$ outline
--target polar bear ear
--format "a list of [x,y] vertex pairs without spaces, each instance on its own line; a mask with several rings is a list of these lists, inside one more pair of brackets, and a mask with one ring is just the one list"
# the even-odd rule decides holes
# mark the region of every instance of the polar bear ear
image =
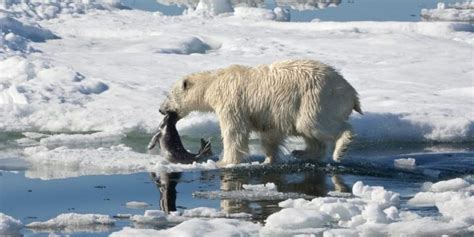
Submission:
[[186,79],[184,79],[182,83],[182,89],[185,90],[189,88],[190,84],[188,80]]

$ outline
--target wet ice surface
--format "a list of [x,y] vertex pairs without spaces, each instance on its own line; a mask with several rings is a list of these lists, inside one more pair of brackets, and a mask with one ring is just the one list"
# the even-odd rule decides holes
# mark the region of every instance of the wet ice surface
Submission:
[[[24,148],[13,144],[14,139],[21,139],[19,135],[9,135],[7,139],[2,140],[2,147],[0,153],[2,168],[0,183],[2,193],[0,201],[0,211],[19,220],[28,227],[21,230],[23,234],[46,235],[51,232],[63,234],[68,233],[78,236],[93,235],[104,236],[128,226],[136,228],[159,229],[167,229],[191,218],[228,218],[241,220],[240,224],[249,222],[264,223],[270,215],[279,211],[283,207],[279,203],[289,198],[297,198],[302,197],[310,200],[315,197],[355,198],[350,190],[356,181],[363,181],[364,185],[382,186],[387,190],[400,194],[400,211],[412,211],[421,216],[439,216],[438,209],[433,206],[436,202],[446,200],[446,192],[466,188],[466,181],[454,179],[446,183],[436,183],[437,181],[461,177],[474,174],[474,152],[468,148],[473,144],[458,144],[454,145],[402,144],[383,145],[371,144],[354,144],[349,156],[342,164],[320,162],[316,163],[294,162],[270,166],[241,166],[219,170],[218,169],[173,173],[166,175],[162,174],[161,190],[151,172],[144,172],[125,174],[103,171],[94,175],[88,175],[79,168],[66,166],[56,168],[69,175],[58,176],[49,169],[39,169],[26,163],[18,166],[19,161],[10,166],[12,160],[21,160],[21,152]],[[73,213],[105,215],[114,220],[114,224],[94,224],[94,218],[82,220],[83,225],[58,225],[30,224],[34,222],[59,223],[78,223],[78,220],[70,221]],[[147,138],[133,138],[127,137],[114,142],[131,148],[133,152],[144,155]],[[416,159],[416,167],[397,167],[395,161],[402,159]],[[184,144],[191,150],[197,149],[199,144],[198,140],[184,138]],[[152,209],[178,212],[163,219],[157,212],[144,212]],[[216,221],[197,224],[233,226],[234,222],[222,222]],[[131,208],[131,204],[149,203],[148,207],[139,209]],[[212,148],[219,152],[221,146],[216,138]],[[234,228],[247,228],[251,231],[254,226],[239,226]],[[431,199],[426,197],[428,192],[435,193]],[[447,206],[445,213],[450,216]],[[254,160],[262,159],[255,155]]]

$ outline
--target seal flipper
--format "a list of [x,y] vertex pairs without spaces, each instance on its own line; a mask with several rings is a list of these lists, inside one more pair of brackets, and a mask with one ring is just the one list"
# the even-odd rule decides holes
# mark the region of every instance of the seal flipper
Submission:
[[169,114],[166,114],[163,118],[159,126],[159,128],[157,132],[155,134],[151,139],[148,145],[148,150],[150,150],[154,148],[159,141],[159,140],[161,137],[162,133],[162,129],[168,124],[169,120]]
[[200,158],[202,157],[209,156],[213,155],[211,148],[211,144],[210,140],[206,141],[205,139],[201,138],[201,147],[197,155],[196,154],[196,158]]
[[150,150],[154,148],[158,142],[160,138],[162,133],[161,134],[161,130],[157,132],[151,139],[148,145],[148,150]]

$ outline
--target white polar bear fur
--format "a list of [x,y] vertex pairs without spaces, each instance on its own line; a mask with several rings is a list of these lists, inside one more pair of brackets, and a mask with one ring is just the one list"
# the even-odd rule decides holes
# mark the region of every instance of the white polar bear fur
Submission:
[[223,165],[240,163],[248,153],[249,132],[253,131],[258,132],[261,136],[262,147],[266,156],[266,162],[273,162],[277,155],[279,146],[287,136],[300,136],[304,138],[307,146],[305,153],[318,158],[326,156],[326,148],[335,147],[332,158],[336,161],[340,160],[352,138],[352,130],[350,125],[347,121],[353,109],[361,113],[357,92],[345,79],[330,66],[314,60],[287,60],[273,63],[269,65],[261,65],[254,68],[240,65],[233,65],[226,68],[196,73],[187,76],[177,82],[172,89],[170,95],[163,103],[160,110],[177,112],[181,118],[193,111],[215,112],[219,120],[224,148],[223,156],[220,162]]

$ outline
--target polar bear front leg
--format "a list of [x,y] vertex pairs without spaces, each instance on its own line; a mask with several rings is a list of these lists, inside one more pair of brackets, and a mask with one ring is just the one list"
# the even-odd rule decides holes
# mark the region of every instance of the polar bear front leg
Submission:
[[249,151],[248,143],[249,139],[249,133],[246,128],[237,128],[240,126],[235,124],[221,123],[221,134],[223,138],[223,147],[224,149],[223,156],[219,162],[219,166],[225,166],[231,164],[237,164],[242,162],[243,158],[248,155]]

